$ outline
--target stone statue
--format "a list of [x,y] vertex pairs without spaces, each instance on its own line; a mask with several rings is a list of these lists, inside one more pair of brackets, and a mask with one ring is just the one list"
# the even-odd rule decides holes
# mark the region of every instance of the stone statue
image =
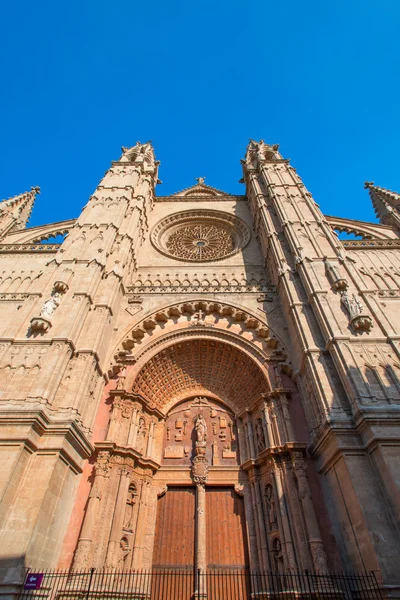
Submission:
[[341,301],[344,306],[348,312],[350,319],[351,320],[358,316],[362,313],[363,307],[359,299],[353,293],[350,297],[346,290],[341,293]]
[[51,318],[52,315],[61,302],[61,297],[59,293],[56,293],[50,297],[43,305],[41,309],[40,316],[46,318]]
[[202,414],[199,413],[199,414],[196,420],[195,427],[197,438],[197,442],[202,442],[206,441],[207,425],[205,420]]

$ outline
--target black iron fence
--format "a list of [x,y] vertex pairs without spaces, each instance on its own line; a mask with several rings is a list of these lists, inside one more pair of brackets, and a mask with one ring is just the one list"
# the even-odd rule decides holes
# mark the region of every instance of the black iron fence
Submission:
[[86,571],[28,571],[19,600],[309,600],[382,600],[382,593],[374,573],[350,574],[333,573],[327,574],[304,572],[275,574],[267,572],[251,572],[245,569],[226,569],[216,568],[202,572],[190,569],[162,569],[131,571],[110,571],[93,569]]

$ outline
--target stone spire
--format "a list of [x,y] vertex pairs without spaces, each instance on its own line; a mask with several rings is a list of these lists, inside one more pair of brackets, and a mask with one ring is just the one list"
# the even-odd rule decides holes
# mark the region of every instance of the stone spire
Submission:
[[400,228],[400,215],[399,211],[400,203],[400,194],[381,187],[375,186],[373,182],[365,182],[364,188],[369,190],[370,195],[375,212],[381,222],[387,225],[394,225]]
[[36,198],[36,195],[40,193],[40,187],[32,187],[30,191],[2,201],[0,204],[0,236],[2,237],[11,231],[23,229],[26,227],[28,221]]

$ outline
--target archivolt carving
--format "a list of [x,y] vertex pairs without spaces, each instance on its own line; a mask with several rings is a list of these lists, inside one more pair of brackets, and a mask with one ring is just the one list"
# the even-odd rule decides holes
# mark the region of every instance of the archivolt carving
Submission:
[[250,231],[244,222],[230,214],[212,210],[194,210],[176,213],[164,219],[155,226],[151,234],[151,240],[154,246],[162,253],[170,257],[192,262],[200,262],[223,259],[228,257],[242,249],[248,242],[250,238]]
[[196,300],[172,305],[146,317],[134,326],[124,338],[118,350],[120,351],[133,349],[137,344],[141,344],[144,338],[151,335],[153,338],[157,329],[165,329],[165,324],[169,322],[173,325],[181,320],[182,326],[192,321],[194,314],[200,310],[204,312],[206,316],[205,323],[217,325],[224,319],[228,320],[227,327],[237,324],[242,332],[250,332],[254,340],[260,342],[268,348],[277,348],[279,344],[278,340],[270,331],[269,327],[254,315],[239,308],[218,302],[203,300]]

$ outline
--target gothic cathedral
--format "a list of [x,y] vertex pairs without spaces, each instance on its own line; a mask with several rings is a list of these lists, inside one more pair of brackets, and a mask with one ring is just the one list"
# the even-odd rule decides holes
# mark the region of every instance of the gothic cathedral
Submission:
[[[400,517],[400,194],[366,183],[380,225],[323,215],[295,170],[274,145],[250,141],[242,164],[245,195],[233,195],[210,186],[200,176],[194,186],[167,196],[156,195],[159,165],[150,142],[121,150],[77,219],[30,228],[25,228],[38,188],[0,203],[0,395],[1,453],[0,566],[4,582],[23,564],[37,569],[111,567],[119,570],[163,568],[244,568],[283,573],[297,571],[375,571],[393,596],[399,593]],[[67,236],[61,245],[43,242],[59,234]],[[337,230],[355,234],[349,240],[339,241]]]

